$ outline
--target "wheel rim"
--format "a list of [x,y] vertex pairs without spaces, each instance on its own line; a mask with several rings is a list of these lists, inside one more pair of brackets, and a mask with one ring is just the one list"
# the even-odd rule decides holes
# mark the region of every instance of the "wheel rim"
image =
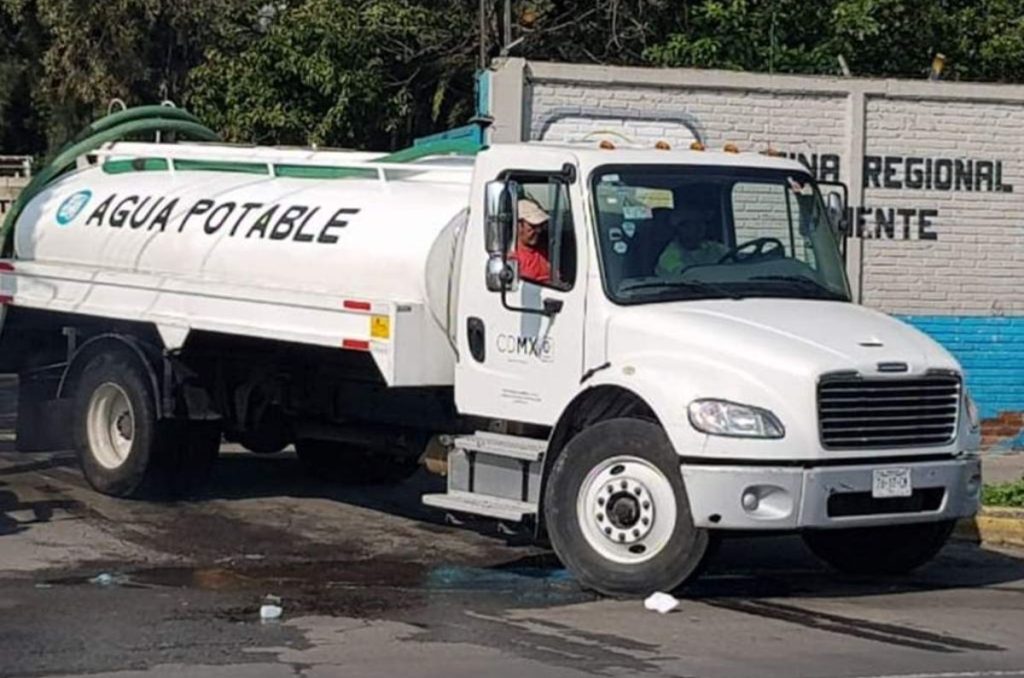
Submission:
[[125,391],[119,386],[111,382],[105,382],[94,391],[89,403],[87,418],[87,432],[90,449],[97,462],[107,469],[116,469],[126,461],[130,453],[136,428],[133,408]]
[[644,459],[631,456],[619,456],[604,461],[591,470],[580,487],[577,500],[577,518],[584,537],[590,546],[604,558],[618,563],[636,564],[652,559],[666,547],[675,529],[677,517],[675,492],[670,481],[660,469]]

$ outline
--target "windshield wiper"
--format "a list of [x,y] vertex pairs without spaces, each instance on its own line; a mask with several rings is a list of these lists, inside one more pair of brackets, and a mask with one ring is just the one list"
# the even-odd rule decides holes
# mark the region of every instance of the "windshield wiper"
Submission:
[[789,283],[802,290],[815,291],[820,298],[824,298],[844,301],[848,300],[846,296],[824,286],[812,279],[802,276],[769,275],[771,276],[757,276],[749,278],[750,281],[765,281]]
[[635,290],[657,288],[687,288],[703,292],[711,292],[717,295],[737,300],[745,298],[741,294],[722,286],[698,280],[683,280],[679,281],[650,281],[633,284],[626,287],[620,288],[619,292],[630,292]]

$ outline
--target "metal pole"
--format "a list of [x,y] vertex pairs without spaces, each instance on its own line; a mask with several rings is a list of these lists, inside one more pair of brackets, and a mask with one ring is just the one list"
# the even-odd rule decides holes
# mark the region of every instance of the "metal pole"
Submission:
[[479,56],[479,66],[480,70],[484,70],[487,66],[486,60],[487,58],[486,35],[487,31],[486,10],[486,0],[479,0],[479,47],[480,51]]
[[504,26],[502,51],[506,53],[510,47],[512,40],[512,29],[511,25],[512,21],[511,0],[504,0]]

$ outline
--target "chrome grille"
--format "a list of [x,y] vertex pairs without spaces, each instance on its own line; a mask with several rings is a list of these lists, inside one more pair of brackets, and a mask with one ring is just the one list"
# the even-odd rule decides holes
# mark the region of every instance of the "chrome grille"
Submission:
[[946,444],[955,437],[960,402],[961,384],[959,376],[951,373],[937,373],[913,378],[862,378],[851,375],[827,375],[820,380],[818,388],[818,414],[822,444],[829,449],[854,449],[934,446]]

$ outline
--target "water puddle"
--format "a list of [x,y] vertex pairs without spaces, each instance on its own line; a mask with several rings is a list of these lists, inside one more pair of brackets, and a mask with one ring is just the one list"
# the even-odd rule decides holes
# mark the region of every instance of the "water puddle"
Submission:
[[497,603],[507,606],[536,607],[568,604],[595,599],[595,595],[582,590],[563,567],[543,562],[519,561],[488,567],[471,567],[456,565],[431,566],[420,563],[372,559],[365,560],[280,564],[269,564],[251,561],[207,567],[170,566],[111,572],[93,572],[70,577],[50,578],[39,583],[43,586],[94,586],[102,588],[160,589],[167,588],[233,593],[274,594],[300,602],[305,611],[331,612],[350,611],[353,605],[364,614],[374,608],[445,603],[458,600]]

